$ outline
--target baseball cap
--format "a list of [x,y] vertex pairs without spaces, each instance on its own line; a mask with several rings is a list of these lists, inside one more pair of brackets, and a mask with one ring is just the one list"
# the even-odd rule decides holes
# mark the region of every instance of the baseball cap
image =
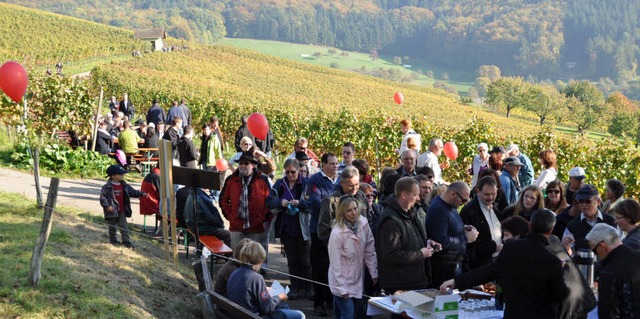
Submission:
[[155,124],[152,122],[151,121],[148,125],[148,127],[152,127],[155,128]]
[[519,146],[516,144],[510,144],[507,148],[507,153],[510,153],[515,150],[519,150]]
[[111,165],[106,169],[107,177],[108,177],[119,174],[125,174],[129,171],[127,171],[125,169],[118,165]]
[[569,177],[572,177],[580,180],[586,178],[585,170],[581,167],[573,167],[569,172]]
[[589,199],[594,196],[599,195],[598,191],[595,187],[595,186],[588,184],[586,184],[581,187],[575,195],[575,200],[582,200]]
[[477,149],[484,148],[486,150],[488,150],[488,146],[487,143],[480,143],[477,145]]
[[508,156],[504,161],[504,165],[513,164],[511,165],[523,166],[524,164],[515,156]]

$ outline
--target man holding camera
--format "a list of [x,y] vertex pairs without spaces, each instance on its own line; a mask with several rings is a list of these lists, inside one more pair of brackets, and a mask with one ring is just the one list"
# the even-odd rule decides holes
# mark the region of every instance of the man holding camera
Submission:
[[375,243],[378,260],[378,270],[380,287],[385,289],[387,293],[391,294],[398,290],[413,290],[426,288],[429,284],[427,269],[428,258],[436,251],[441,249],[441,245],[428,239],[424,225],[425,215],[423,209],[417,209],[416,203],[419,197],[419,186],[417,181],[411,177],[403,177],[396,183],[394,193],[385,199],[385,208],[378,222],[377,235]]

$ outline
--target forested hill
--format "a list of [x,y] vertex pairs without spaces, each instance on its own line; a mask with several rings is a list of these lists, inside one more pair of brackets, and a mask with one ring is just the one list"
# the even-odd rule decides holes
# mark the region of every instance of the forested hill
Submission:
[[302,0],[113,0],[94,1],[74,0],[7,0],[12,2],[113,25],[127,27],[166,26],[170,35],[203,42],[212,42],[224,36],[268,39],[333,46],[343,49],[367,52],[374,51],[423,59],[443,66],[474,70],[481,65],[497,65],[507,74],[531,75],[539,79],[552,78],[597,78],[608,77],[620,83],[633,79],[636,75],[640,29],[636,27],[640,17],[640,1],[634,0],[603,1],[599,0]]

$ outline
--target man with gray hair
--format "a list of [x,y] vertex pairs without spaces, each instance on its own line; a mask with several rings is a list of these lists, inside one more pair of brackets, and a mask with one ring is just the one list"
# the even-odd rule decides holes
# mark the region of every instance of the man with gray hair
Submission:
[[422,153],[419,157],[416,165],[419,167],[428,167],[432,169],[434,173],[434,183],[441,185],[446,183],[442,178],[442,169],[449,167],[448,161],[442,164],[439,164],[438,157],[441,156],[443,149],[443,141],[439,138],[432,138],[429,143],[429,148],[426,152]]
[[467,244],[475,242],[479,233],[474,226],[464,224],[458,212],[458,208],[468,202],[470,198],[470,188],[464,181],[457,181],[450,184],[442,195],[436,197],[430,205],[426,216],[425,227],[429,238],[441,244],[443,250],[434,254],[431,261],[432,265],[432,279],[431,283],[432,287],[438,287],[446,280],[462,272],[462,262],[465,260]]
[[417,152],[412,149],[407,149],[401,153],[401,158],[402,166],[395,171],[402,177],[408,176],[413,177],[417,176],[415,169],[416,167]]
[[335,218],[336,213],[340,199],[344,196],[354,196],[360,203],[358,204],[360,216],[361,215],[366,217],[367,200],[366,196],[359,188],[360,183],[358,170],[353,166],[349,165],[343,169],[339,176],[339,186],[337,186],[333,193],[323,199],[322,202],[319,215],[318,230],[318,237],[327,244],[331,233],[331,227],[332,223]]
[[534,171],[532,163],[528,156],[527,156],[519,150],[519,146],[516,144],[510,144],[507,149],[508,156],[514,156],[518,158],[523,165],[518,174],[518,179],[520,183],[520,187],[524,188],[525,187],[532,184],[534,180]]
[[598,278],[598,318],[640,318],[640,253],[622,244],[616,228],[603,223],[595,225],[586,236],[589,246],[599,258],[602,266]]

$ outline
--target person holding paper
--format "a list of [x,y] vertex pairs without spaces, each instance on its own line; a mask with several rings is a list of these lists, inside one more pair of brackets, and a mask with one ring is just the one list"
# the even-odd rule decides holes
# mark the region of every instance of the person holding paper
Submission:
[[239,260],[244,264],[230,275],[227,285],[227,298],[250,311],[265,318],[280,319],[304,319],[305,315],[301,311],[288,309],[288,305],[282,302],[288,299],[286,292],[281,292],[274,296],[271,295],[262,276],[259,273],[262,264],[266,258],[266,252],[262,245],[252,240],[242,248],[239,254]]
[[377,267],[377,260],[373,234],[368,224],[367,218],[359,214],[359,208],[360,202],[354,196],[348,195],[342,197],[339,202],[328,245],[330,266],[328,279],[333,298],[334,311],[336,319],[366,318],[367,301],[362,297],[364,281],[364,264],[369,269],[373,282],[377,283],[378,276]]

